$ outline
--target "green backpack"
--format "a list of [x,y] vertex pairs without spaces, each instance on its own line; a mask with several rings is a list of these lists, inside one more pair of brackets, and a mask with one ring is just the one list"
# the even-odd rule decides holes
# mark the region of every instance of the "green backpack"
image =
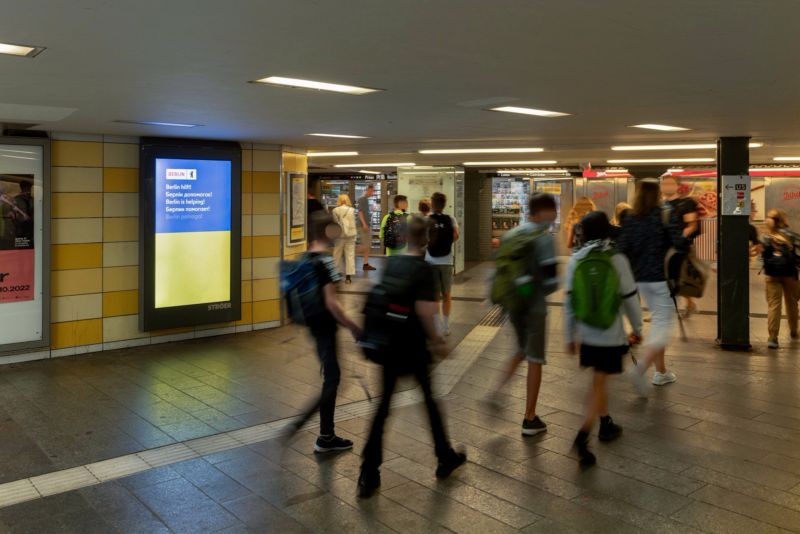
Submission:
[[572,308],[578,321],[587,325],[601,329],[607,329],[614,323],[618,315],[621,302],[619,294],[619,276],[612,262],[612,258],[617,251],[611,250],[603,251],[595,248],[590,251],[581,259],[577,262],[572,281],[572,288],[570,297]]
[[507,313],[517,313],[526,311],[529,307],[535,290],[534,285],[534,277],[530,270],[530,258],[537,237],[543,234],[545,230],[529,230],[520,228],[507,235],[502,240],[496,256],[496,268],[490,296],[492,303],[501,305]]

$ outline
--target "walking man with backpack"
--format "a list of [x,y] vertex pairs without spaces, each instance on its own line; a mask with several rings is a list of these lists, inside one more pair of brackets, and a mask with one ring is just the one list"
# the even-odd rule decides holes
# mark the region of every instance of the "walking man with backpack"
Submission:
[[[429,233],[429,241],[425,260],[433,266],[437,301],[441,300],[441,332],[446,336],[450,334],[449,320],[452,304],[452,297],[451,293],[454,267],[453,245],[459,238],[459,226],[454,217],[443,213],[447,200],[443,193],[438,192],[433,194],[431,199],[432,213],[428,215]],[[437,312],[435,316],[435,322],[439,329],[439,312],[437,303]]]
[[409,374],[413,375],[423,392],[438,462],[436,477],[440,479],[446,478],[466,461],[466,455],[453,449],[447,437],[440,411],[433,397],[428,368],[431,360],[431,354],[427,346],[428,339],[434,351],[444,356],[447,351],[445,340],[437,333],[434,323],[434,315],[437,305],[435,301],[433,268],[423,260],[428,231],[427,222],[416,215],[408,223],[408,254],[389,257],[380,282],[370,291],[365,308],[365,333],[360,342],[368,358],[382,365],[383,377],[383,395],[362,454],[363,460],[358,485],[358,495],[363,498],[370,497],[380,486],[380,466],[382,462],[382,439],[385,422],[389,414],[392,395],[400,376]]
[[323,383],[320,397],[309,407],[295,424],[295,432],[318,410],[320,415],[320,433],[314,447],[315,453],[322,453],[352,449],[352,441],[336,436],[334,430],[334,415],[337,393],[341,375],[337,351],[337,336],[338,324],[347,328],[356,340],[361,336],[361,328],[348,317],[338,302],[335,284],[341,281],[341,276],[329,253],[333,240],[338,236],[340,229],[328,213],[318,212],[312,215],[310,223],[309,249],[298,262],[285,262],[282,266],[281,283],[293,322],[306,325],[315,341],[317,353],[322,369]]
[[[699,205],[691,196],[681,196],[681,185],[679,177],[671,175],[661,177],[661,192],[664,199],[664,208],[669,223],[681,228],[682,234],[691,244],[700,234]],[[686,307],[683,313],[684,317],[688,317],[698,309],[692,297],[686,296]],[[685,257],[681,255],[674,261],[677,265]]]
[[385,215],[382,221],[380,231],[380,237],[383,241],[386,249],[386,255],[391,256],[405,253],[407,246],[406,240],[407,240],[408,201],[406,195],[396,195],[393,200],[395,210]]
[[[588,447],[589,436],[598,416],[600,420],[599,441],[612,441],[621,435],[623,428],[614,423],[609,413],[607,387],[606,383],[608,375],[621,373],[623,356],[629,351],[629,345],[641,342],[642,313],[635,281],[627,257],[613,249],[610,243],[611,226],[605,213],[594,210],[581,220],[585,241],[584,247],[574,253],[568,263],[565,284],[567,296],[565,311],[565,335],[568,354],[580,353],[580,366],[594,368],[592,384],[587,394],[586,417],[574,441],[581,466],[595,465],[596,459]],[[624,311],[634,331],[630,336],[626,336],[622,315]]]
[[497,408],[500,389],[509,381],[522,361],[528,360],[527,399],[521,434],[529,436],[547,431],[547,425],[535,414],[542,376],[542,367],[545,363],[547,305],[545,297],[558,289],[557,264],[554,241],[548,229],[557,217],[557,204],[552,194],[536,193],[529,200],[529,220],[504,235],[497,253],[496,271],[492,289],[492,301],[501,305],[508,314],[516,334],[519,349],[509,362],[497,387],[490,397],[490,403]]

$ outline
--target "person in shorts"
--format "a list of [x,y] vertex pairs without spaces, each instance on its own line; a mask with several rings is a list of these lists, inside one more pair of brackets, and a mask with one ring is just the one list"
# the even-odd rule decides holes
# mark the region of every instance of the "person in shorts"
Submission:
[[431,202],[432,211],[428,217],[430,241],[426,253],[426,261],[433,266],[437,302],[441,302],[441,310],[437,309],[435,321],[438,330],[446,336],[450,334],[450,325],[449,321],[452,305],[452,285],[454,270],[454,259],[453,248],[455,243],[459,238],[459,225],[453,216],[443,213],[447,200],[443,193],[437,192],[432,195]]
[[[610,260],[619,279],[620,310],[614,322],[608,329],[598,328],[578,321],[571,297],[576,266],[589,254],[598,249],[605,251],[613,250],[610,240],[612,228],[604,212],[594,211],[584,217],[581,222],[586,240],[585,246],[575,253],[569,260],[565,282],[567,296],[565,310],[565,335],[568,354],[580,353],[580,367],[593,368],[593,379],[587,395],[585,419],[574,441],[581,465],[587,466],[595,464],[596,458],[588,447],[589,435],[598,416],[600,421],[599,441],[612,441],[621,435],[622,427],[614,423],[609,414],[607,384],[607,376],[622,373],[623,356],[628,353],[630,344],[638,343],[641,339],[642,325],[642,313],[635,281],[627,258],[622,253],[615,253]],[[622,317],[623,311],[632,326],[633,334],[626,336]]]
[[535,290],[528,309],[523,313],[511,315],[510,319],[515,332],[519,348],[506,367],[499,383],[489,399],[491,405],[497,408],[499,392],[515,373],[516,369],[526,359],[528,364],[526,413],[522,425],[522,434],[527,437],[547,431],[547,425],[535,414],[542,377],[542,368],[545,362],[547,304],[545,297],[558,289],[557,263],[554,241],[549,229],[557,216],[557,207],[555,199],[552,195],[537,192],[529,199],[529,220],[506,233],[504,238],[508,238],[514,232],[531,232],[533,241],[529,258],[529,272],[534,280]]

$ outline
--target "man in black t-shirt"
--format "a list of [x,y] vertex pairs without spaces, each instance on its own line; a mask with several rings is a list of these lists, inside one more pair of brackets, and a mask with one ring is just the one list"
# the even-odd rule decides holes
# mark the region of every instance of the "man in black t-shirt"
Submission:
[[466,461],[466,455],[453,449],[447,437],[440,411],[433,397],[428,367],[432,357],[426,345],[429,339],[435,352],[445,355],[447,351],[446,342],[437,332],[434,321],[434,314],[437,308],[433,268],[424,259],[428,227],[424,219],[414,216],[408,224],[408,253],[389,257],[382,277],[405,277],[408,281],[404,286],[402,302],[410,304],[411,311],[406,324],[393,333],[403,341],[390,344],[393,348],[385,355],[383,369],[383,395],[380,405],[373,421],[369,437],[362,454],[363,460],[358,485],[359,496],[363,498],[370,497],[380,485],[379,468],[382,462],[382,441],[384,425],[389,413],[391,398],[399,377],[406,374],[412,374],[420,385],[423,393],[433,436],[438,464],[436,471],[437,478],[444,479]]
[[[680,228],[683,236],[691,243],[700,233],[699,210],[699,204],[692,197],[680,195],[680,179],[676,176],[668,175],[661,178],[661,191],[668,208],[670,209],[670,223]],[[686,304],[684,315],[687,317],[698,309],[692,298],[685,296]]]
[[309,407],[295,424],[295,430],[299,429],[318,409],[320,416],[320,433],[314,449],[317,454],[351,449],[353,445],[352,441],[336,436],[334,430],[334,413],[337,393],[341,375],[338,359],[336,337],[339,323],[350,331],[356,340],[361,336],[361,329],[345,313],[338,302],[335,284],[341,280],[341,276],[328,252],[339,226],[334,224],[330,215],[324,212],[317,212],[310,219],[310,246],[303,260],[313,262],[317,273],[320,296],[324,302],[324,310],[309,320],[308,326],[316,345],[317,355],[322,366],[323,384],[320,397]]

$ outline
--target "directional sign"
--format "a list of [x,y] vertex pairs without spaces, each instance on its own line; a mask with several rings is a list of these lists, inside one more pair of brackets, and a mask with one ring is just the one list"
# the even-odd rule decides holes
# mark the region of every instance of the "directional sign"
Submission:
[[721,215],[734,215],[749,216],[751,206],[750,202],[751,184],[749,175],[722,175],[722,182],[721,201],[722,206]]

